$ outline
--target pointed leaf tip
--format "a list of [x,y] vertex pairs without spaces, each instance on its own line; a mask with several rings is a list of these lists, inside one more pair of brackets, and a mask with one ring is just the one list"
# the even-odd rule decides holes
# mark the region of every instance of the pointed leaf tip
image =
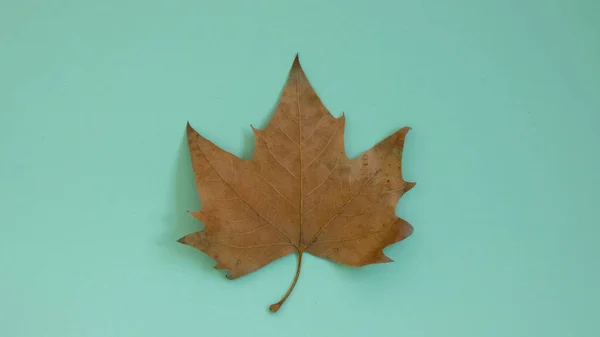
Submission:
[[301,67],[301,65],[299,60],[299,56],[297,53],[296,55],[293,62],[292,69],[302,68]]
[[383,255],[380,260],[381,263],[390,263],[394,262],[394,260],[385,255]]

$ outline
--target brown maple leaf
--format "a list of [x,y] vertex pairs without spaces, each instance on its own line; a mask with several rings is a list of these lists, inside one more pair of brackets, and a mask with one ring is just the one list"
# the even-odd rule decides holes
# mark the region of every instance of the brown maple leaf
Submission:
[[408,126],[399,130],[356,158],[351,160],[346,156],[344,146],[344,129],[345,117],[334,118],[325,107],[311,86],[296,56],[283,93],[274,115],[264,130],[253,129],[255,136],[255,152],[251,160],[243,160],[220,148],[196,132],[188,123],[187,136],[197,186],[202,204],[202,210],[190,214],[205,224],[205,229],[181,238],[179,242],[195,247],[217,261],[215,268],[229,270],[228,278],[233,279],[246,275],[278,259],[294,252],[298,253],[297,270],[291,286],[280,301],[270,306],[270,311],[276,312],[292,292],[300,273],[303,253],[307,253],[350,266],[360,266],[393,261],[382,252],[385,247],[408,237],[412,232],[412,226],[395,215],[395,208],[401,196],[416,184],[402,179],[402,151]]

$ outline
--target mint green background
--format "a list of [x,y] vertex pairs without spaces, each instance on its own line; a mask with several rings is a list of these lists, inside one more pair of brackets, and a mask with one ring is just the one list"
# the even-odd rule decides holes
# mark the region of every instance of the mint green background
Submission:
[[[0,337],[75,336],[315,336],[599,337],[600,265],[598,208],[600,180],[600,2],[594,0],[428,1],[116,1],[0,1]],[[396,263],[353,269],[308,256],[297,288],[280,312],[273,316],[266,309],[286,291],[295,270],[295,257],[289,256],[245,278],[228,282],[210,259],[174,240],[200,227],[185,211],[200,209],[183,134],[188,119],[200,132],[234,154],[248,156],[252,150],[251,124],[262,127],[269,118],[296,52],[317,92],[334,115],[347,114],[346,145],[353,157],[402,126],[412,126],[405,148],[405,176],[419,184],[399,202],[398,214],[415,225],[414,236],[385,250]]]

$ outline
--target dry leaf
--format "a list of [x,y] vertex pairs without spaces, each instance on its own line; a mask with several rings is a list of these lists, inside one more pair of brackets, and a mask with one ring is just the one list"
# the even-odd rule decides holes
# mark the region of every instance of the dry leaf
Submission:
[[383,253],[384,247],[404,239],[412,233],[412,226],[395,215],[395,208],[401,196],[416,184],[403,181],[401,167],[403,146],[408,127],[402,128],[355,159],[346,157],[344,146],[344,129],[345,117],[334,118],[322,103],[308,81],[296,56],[283,93],[274,115],[264,130],[253,129],[255,134],[255,152],[251,160],[243,160],[217,146],[200,135],[188,124],[187,135],[197,187],[202,204],[202,211],[190,213],[205,224],[205,229],[181,238],[179,242],[195,247],[217,261],[215,268],[229,270],[228,278],[233,279],[246,275],[278,259],[294,252],[298,253],[297,271],[290,288],[280,301],[270,306],[271,312],[276,312],[291,293],[300,274],[302,255],[307,253],[350,266],[359,266],[393,261]]

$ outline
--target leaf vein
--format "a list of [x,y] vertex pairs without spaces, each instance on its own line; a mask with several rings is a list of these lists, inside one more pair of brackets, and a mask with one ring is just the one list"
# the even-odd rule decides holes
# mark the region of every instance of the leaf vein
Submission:
[[320,241],[313,243],[316,244],[322,244],[324,243],[329,244],[334,243],[338,243],[356,240],[368,237],[368,236],[380,233],[386,230],[386,228],[380,230],[361,234],[361,235],[356,236],[344,239],[336,240],[332,240]]
[[276,125],[278,128],[282,133],[284,135],[296,146],[298,147],[300,145],[290,137],[283,129],[280,125],[278,120],[276,118],[275,121]]
[[242,246],[232,245],[216,241],[212,241],[210,240],[204,239],[205,242],[222,246],[235,249],[241,249],[245,250],[248,249],[260,248],[278,246],[293,246],[293,244],[291,243],[277,243],[261,245],[246,246]]
[[298,207],[295,205],[278,190],[271,182],[261,175],[255,172],[251,172],[254,174],[260,177],[261,178],[275,190],[281,197],[283,199],[287,202],[292,206],[297,209]]
[[339,160],[341,156],[341,150],[336,160],[336,162],[333,168],[332,168],[327,176],[321,183],[306,194],[305,197],[307,197],[314,192],[323,185],[324,185],[324,183],[328,181],[332,175],[332,174],[339,164]]
[[323,114],[322,116],[316,124],[315,128],[314,129],[309,136],[306,137],[301,143],[303,144],[307,142],[316,132],[319,128],[320,124],[325,117],[327,115]]
[[338,124],[332,135],[327,143],[319,153],[304,167],[301,169],[304,170],[309,167],[323,154],[335,137],[336,134],[339,128],[342,123],[338,123]]
[[231,237],[235,236],[239,236],[252,234],[256,232],[260,231],[270,226],[268,225],[264,225],[260,227],[255,229],[243,232],[242,232],[231,234]]
[[367,180],[349,200],[336,212],[332,218],[321,227],[309,242],[307,248],[311,246],[317,239],[318,237],[329,224],[341,214],[341,213],[360,193],[369,183],[380,171],[378,170],[367,179]]
[[196,147],[197,147],[200,152],[206,159],[209,164],[217,174],[223,181],[239,198],[241,200],[250,208],[261,218],[269,224],[274,228],[284,237],[291,243],[292,243],[291,239],[283,232],[283,230],[273,224],[267,219],[260,214],[251,204],[242,198],[239,194],[231,185],[226,182],[218,171],[213,165],[211,161],[202,150],[200,146],[195,142]]
[[264,142],[265,146],[265,147],[269,153],[281,167],[285,169],[290,175],[296,179],[300,179],[292,172],[284,165],[278,159],[273,153],[271,149],[269,147],[265,139],[260,136],[258,137]]

